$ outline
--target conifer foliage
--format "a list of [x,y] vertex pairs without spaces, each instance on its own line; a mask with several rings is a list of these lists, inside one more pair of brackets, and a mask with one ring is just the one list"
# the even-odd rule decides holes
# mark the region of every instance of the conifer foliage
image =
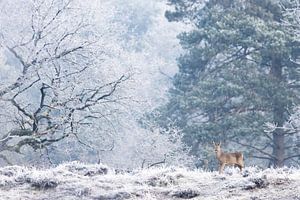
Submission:
[[[182,33],[178,36],[182,46],[187,52],[178,59],[179,72],[175,75],[168,104],[160,108],[161,115],[157,120],[163,127],[167,123],[174,123],[185,132],[185,140],[192,148],[192,153],[198,155],[208,155],[211,140],[221,140],[228,143],[239,145],[239,148],[245,147],[249,156],[265,160],[271,165],[282,166],[299,156],[299,150],[290,151],[294,144],[299,145],[299,141],[293,141],[292,137],[297,131],[292,132],[283,128],[295,106],[299,105],[299,71],[300,67],[297,61],[300,52],[297,26],[288,26],[286,22],[297,23],[291,18],[287,18],[286,12],[296,7],[296,1],[253,0],[211,0],[205,1],[183,0],[168,0],[173,9],[165,14],[169,21],[182,21],[192,25],[192,30]],[[275,129],[270,132],[265,131],[265,123],[272,123],[276,125]]]

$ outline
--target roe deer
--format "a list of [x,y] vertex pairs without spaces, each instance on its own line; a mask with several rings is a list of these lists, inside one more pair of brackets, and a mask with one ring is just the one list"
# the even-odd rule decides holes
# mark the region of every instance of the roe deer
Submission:
[[227,153],[222,152],[221,147],[221,143],[217,143],[216,145],[213,141],[214,149],[215,147],[216,156],[219,161],[219,172],[220,174],[223,173],[223,172],[225,165],[235,165],[239,167],[240,171],[242,171],[242,169],[244,166],[243,155],[241,152]]

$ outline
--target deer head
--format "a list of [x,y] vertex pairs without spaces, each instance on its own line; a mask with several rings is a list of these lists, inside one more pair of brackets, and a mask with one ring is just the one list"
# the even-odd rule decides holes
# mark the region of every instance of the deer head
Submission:
[[221,142],[217,143],[213,142],[215,153],[221,152]]

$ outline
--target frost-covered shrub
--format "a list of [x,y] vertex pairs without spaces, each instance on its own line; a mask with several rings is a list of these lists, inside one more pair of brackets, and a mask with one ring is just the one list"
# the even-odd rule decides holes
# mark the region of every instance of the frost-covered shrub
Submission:
[[27,179],[27,182],[30,183],[31,186],[38,189],[48,189],[57,187],[58,183],[59,185],[58,181],[54,180],[53,180],[50,178],[46,179]]
[[119,192],[115,193],[111,193],[106,195],[98,195],[100,196],[93,198],[96,200],[118,200],[129,199],[131,196],[131,194],[127,192]]
[[61,171],[66,170],[73,173],[86,176],[104,175],[108,173],[109,172],[109,168],[105,165],[101,164],[86,164],[78,162],[74,161],[76,162],[71,162],[63,164],[58,167]]
[[184,190],[172,192],[171,191],[170,196],[179,198],[188,199],[189,199],[199,196],[199,192],[191,189],[186,189],[188,190]]
[[268,180],[267,180],[266,176],[264,176],[260,178],[253,178],[249,179],[250,183],[250,184],[245,185],[244,189],[246,190],[250,190],[258,188],[259,189],[267,187],[269,184]]

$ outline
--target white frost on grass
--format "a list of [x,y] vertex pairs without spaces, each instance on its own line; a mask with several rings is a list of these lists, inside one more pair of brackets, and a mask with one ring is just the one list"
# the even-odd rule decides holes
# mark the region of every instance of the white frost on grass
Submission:
[[125,199],[208,199],[212,200],[229,199],[233,200],[252,199],[300,199],[299,191],[300,189],[300,169],[292,168],[268,169],[260,169],[256,167],[247,167],[242,174],[238,170],[228,167],[224,174],[220,175],[216,172],[211,172],[175,167],[166,167],[143,169],[131,171],[125,171],[113,169],[101,164],[85,164],[77,162],[66,163],[50,169],[39,169],[32,167],[11,166],[0,169],[0,199],[20,199],[24,200],[29,199],[62,199],[66,200],[83,199],[93,199],[101,200],[116,199],[120,200]]

